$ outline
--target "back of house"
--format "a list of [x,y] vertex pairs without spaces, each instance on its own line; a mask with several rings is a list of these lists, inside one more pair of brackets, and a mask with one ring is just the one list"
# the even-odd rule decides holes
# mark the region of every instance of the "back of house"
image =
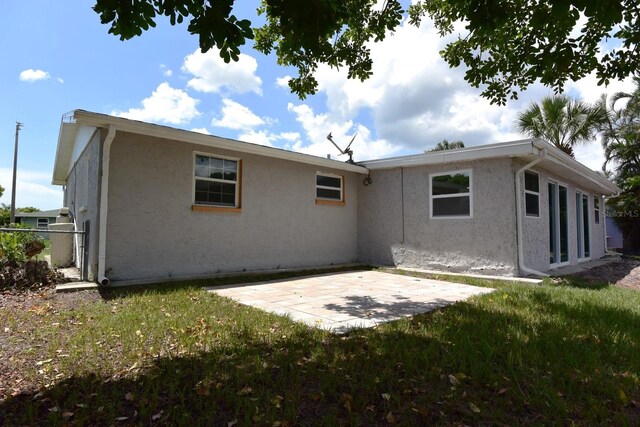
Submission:
[[363,162],[358,165],[106,115],[77,110],[63,117],[54,168],[53,183],[65,186],[65,201],[77,229],[88,230],[88,277],[105,285],[112,281],[127,283],[210,276],[219,273],[323,266],[357,262],[453,271],[519,275],[537,274],[561,266],[604,256],[603,196],[617,192],[616,186],[544,141],[527,140]]

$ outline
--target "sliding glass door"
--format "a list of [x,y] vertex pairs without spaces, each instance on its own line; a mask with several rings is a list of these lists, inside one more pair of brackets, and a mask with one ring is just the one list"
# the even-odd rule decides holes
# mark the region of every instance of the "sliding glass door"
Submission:
[[576,227],[578,258],[581,259],[586,259],[590,257],[590,233],[589,202],[589,196],[580,192],[576,192]]
[[569,262],[568,216],[568,194],[567,187],[556,183],[550,182],[548,185],[549,209],[549,235],[550,251],[549,259],[552,267]]

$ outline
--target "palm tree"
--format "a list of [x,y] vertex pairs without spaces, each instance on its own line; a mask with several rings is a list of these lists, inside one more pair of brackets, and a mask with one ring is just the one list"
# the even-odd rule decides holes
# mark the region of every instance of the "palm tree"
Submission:
[[540,104],[534,103],[526,110],[518,115],[516,124],[517,130],[530,137],[545,139],[569,155],[574,156],[573,149],[575,145],[587,143],[595,139],[597,133],[605,119],[606,112],[601,107],[599,103],[593,106],[581,101],[572,99],[565,95],[545,97]]
[[607,98],[604,94],[599,103],[601,108],[606,110],[606,120],[601,129],[601,140],[605,155],[605,162],[603,166],[605,173],[608,165],[613,165],[616,169],[612,175],[615,182],[622,190],[618,196],[608,200],[607,209],[615,212],[614,219],[623,232],[625,239],[625,249],[631,249],[640,250],[640,219],[638,215],[638,206],[640,206],[640,76],[633,79],[637,87],[630,93],[621,92],[615,93],[607,103]]
[[438,151],[446,150],[463,148],[465,147],[463,142],[458,140],[458,141],[449,142],[447,139],[443,139],[443,141],[438,143],[433,149],[427,151]]

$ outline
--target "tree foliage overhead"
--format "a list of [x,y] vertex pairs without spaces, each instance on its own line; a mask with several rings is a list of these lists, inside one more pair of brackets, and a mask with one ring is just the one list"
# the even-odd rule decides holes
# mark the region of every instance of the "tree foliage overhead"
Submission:
[[[636,73],[640,66],[640,53],[636,47],[640,36],[640,7],[637,0],[564,0],[551,2],[543,0],[420,0],[408,9],[411,24],[419,25],[425,16],[432,17],[436,28],[442,36],[454,33],[459,26],[464,24],[464,33],[447,45],[442,54],[449,65],[455,67],[465,63],[468,69],[464,78],[474,87],[483,87],[483,96],[501,105],[538,79],[544,84],[560,91],[567,80],[578,80],[595,70],[600,84]],[[110,24],[109,32],[125,40],[138,35],[156,25],[156,17],[164,15],[174,24],[189,20],[188,31],[197,36],[203,53],[216,46],[225,61],[238,60],[241,46],[249,39],[255,39],[255,48],[264,53],[275,52],[281,65],[297,67],[298,75],[289,82],[291,90],[302,98],[317,91],[317,83],[314,74],[319,64],[327,64],[333,67],[346,67],[350,78],[367,79],[371,74],[370,42],[380,42],[390,32],[397,28],[406,13],[398,0],[385,0],[380,6],[376,0],[263,0],[258,12],[265,15],[266,24],[253,30],[249,20],[236,17],[233,13],[234,0],[96,0],[95,10],[104,24]],[[619,39],[619,46],[599,57],[600,43],[611,38]],[[582,14],[587,22],[577,36],[572,33]]]
[[534,102],[524,111],[517,116],[516,127],[518,131],[530,137],[543,139],[551,143],[569,155],[574,156],[573,146],[594,141],[598,132],[605,120],[605,110],[598,104],[593,106],[581,101],[572,99],[565,95],[557,95],[543,98],[540,104]]

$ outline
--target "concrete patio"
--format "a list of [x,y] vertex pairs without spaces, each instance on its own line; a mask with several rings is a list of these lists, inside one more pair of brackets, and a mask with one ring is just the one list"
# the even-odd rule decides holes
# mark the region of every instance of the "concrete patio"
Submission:
[[343,333],[355,328],[372,326],[436,309],[473,296],[492,292],[493,289],[373,271],[355,271],[334,273],[290,279],[229,286],[207,288],[207,290],[235,300],[243,304],[281,315],[287,315],[292,319],[309,325],[338,333]]

